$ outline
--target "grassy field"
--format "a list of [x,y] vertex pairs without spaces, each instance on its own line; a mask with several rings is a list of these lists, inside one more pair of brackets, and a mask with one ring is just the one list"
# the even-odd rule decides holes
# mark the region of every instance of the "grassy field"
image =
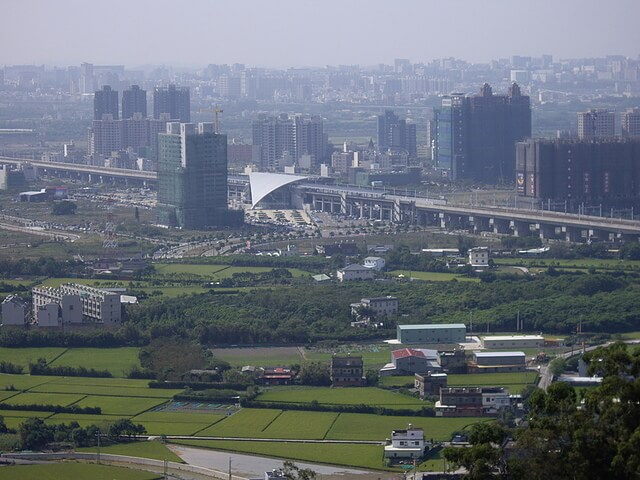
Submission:
[[266,409],[242,409],[237,413],[200,432],[199,436],[245,437],[259,437],[264,438],[263,432],[278,416],[282,414],[282,410]]
[[8,362],[25,367],[27,367],[30,362],[35,363],[40,358],[44,358],[48,363],[65,352],[65,348],[50,347],[28,348],[12,348],[0,347],[0,361]]
[[100,396],[88,395],[76,403],[81,407],[100,407],[103,414],[112,415],[118,415],[130,417],[139,414],[159,405],[167,401],[166,399],[156,398],[134,397]]
[[414,408],[418,409],[425,406],[425,402],[413,397],[373,387],[332,389],[328,387],[320,387],[288,388],[284,387],[266,391],[257,397],[257,400],[265,402],[309,403],[315,400],[321,404],[342,405],[357,405],[361,404],[381,406],[391,408],[395,407],[402,408]]
[[[101,453],[109,454],[122,455],[160,460],[166,460],[178,463],[184,463],[181,458],[174,453],[158,440],[154,441],[143,441],[112,445],[101,448]],[[77,451],[84,452],[95,452],[97,449],[93,447],[91,448],[81,448]]]
[[413,387],[415,383],[415,376],[387,376],[385,377],[380,377],[379,381],[379,385],[387,387]]
[[448,375],[448,385],[455,386],[473,385],[500,386],[510,384],[532,384],[537,377],[537,373],[529,371],[525,372],[503,373],[469,374],[452,374]]
[[[210,280],[220,280],[226,278],[231,278],[234,273],[262,273],[271,271],[274,267],[238,267],[222,265],[200,264],[154,264],[157,273],[162,274],[178,274],[182,273],[203,276]],[[287,268],[294,277],[308,276],[311,273],[295,268]]]
[[578,259],[554,259],[550,258],[546,259],[538,258],[495,258],[495,263],[501,265],[515,265],[529,267],[545,267],[553,266],[556,268],[585,269],[594,268],[618,270],[635,270],[640,269],[640,261],[613,259],[582,258]]
[[363,414],[341,413],[327,434],[325,438],[335,440],[370,440],[383,441],[391,436],[391,430],[406,428],[408,424],[424,429],[425,438],[440,441],[450,440],[453,433],[475,423],[487,420],[480,418],[458,418],[454,417],[446,418],[424,417],[384,416],[369,414]]
[[35,393],[29,392],[25,392],[14,396],[4,402],[11,405],[23,405],[40,404],[53,405],[68,406],[81,400],[86,397],[84,395],[68,394]]
[[51,363],[52,366],[82,366],[99,370],[108,370],[115,376],[123,376],[134,366],[140,367],[140,363],[138,357],[139,348],[131,347],[123,347],[119,348],[77,348],[69,349]]
[[397,277],[402,274],[407,279],[413,278],[414,279],[426,281],[449,281],[453,280],[462,281],[479,282],[480,280],[476,278],[470,278],[463,275],[450,273],[434,272],[426,272],[403,270],[394,270],[387,273],[393,277]]
[[267,438],[318,439],[323,439],[335,421],[338,415],[337,413],[327,412],[287,411],[283,411],[281,415],[261,433]]
[[163,478],[163,475],[120,467],[79,463],[50,463],[52,464],[28,465],[20,465],[8,466],[0,468],[0,480],[67,480],[71,479],[78,480],[154,480]]
[[275,442],[227,441],[210,440],[206,441],[190,440],[183,440],[171,442],[198,447],[249,453],[273,457],[285,458],[287,459],[349,466],[363,468],[384,469],[382,454],[382,446],[373,445],[317,444],[312,445],[299,443]]
[[248,364],[258,366],[286,366],[303,363],[304,359],[301,353],[301,347],[256,347],[254,348],[228,348],[212,349],[212,354],[216,357],[224,360],[235,366],[243,366]]

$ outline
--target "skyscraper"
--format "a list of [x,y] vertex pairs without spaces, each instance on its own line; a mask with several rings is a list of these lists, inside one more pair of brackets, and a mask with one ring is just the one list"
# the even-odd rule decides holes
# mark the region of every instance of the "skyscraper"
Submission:
[[582,140],[589,139],[598,139],[614,137],[615,133],[615,114],[605,109],[591,109],[588,111],[578,113],[578,138]]
[[157,212],[160,223],[171,226],[189,229],[204,229],[210,227],[242,223],[242,212],[230,211],[227,206],[227,135],[215,133],[213,123],[194,124],[172,122],[167,124],[167,132],[159,135],[158,192]]
[[407,124],[406,120],[400,118],[395,114],[393,110],[385,110],[384,114],[378,116],[377,125],[377,129],[378,147],[380,151],[390,148],[401,148],[406,150],[413,159],[417,156],[416,135],[416,126],[413,124]]
[[640,137],[640,108],[633,108],[623,112],[621,118],[622,136],[627,138],[632,137]]
[[188,87],[176,87],[174,84],[167,87],[155,87],[153,97],[153,115],[155,119],[160,119],[162,114],[169,114],[170,120],[178,120],[181,122],[190,122],[190,91]]
[[292,118],[285,113],[278,116],[270,116],[262,115],[252,123],[252,136],[253,144],[256,148],[254,162],[266,170],[282,167],[281,162],[286,158],[290,158],[295,161],[299,160],[303,155],[309,155],[311,159],[311,169],[317,169],[321,163],[325,160],[328,137],[324,130],[323,119],[319,116],[306,117],[299,115]]
[[147,117],[147,104],[146,91],[141,89],[138,85],[133,85],[128,89],[123,91],[122,102],[122,119],[129,119],[133,118],[135,113],[140,113],[143,119]]
[[441,110],[436,114],[437,153],[436,164],[443,174],[454,180],[464,178],[490,183],[511,182],[515,181],[515,143],[531,136],[531,113],[529,97],[522,95],[518,84],[512,84],[507,95],[494,95],[490,86],[485,83],[478,95],[468,96],[456,94],[443,98]]
[[640,206],[640,140],[609,137],[604,139],[570,140],[553,140],[531,139],[517,144],[517,182],[517,191],[520,196],[532,197],[544,200],[567,201],[569,208],[575,209],[579,202],[608,206],[623,207]]
[[111,89],[110,85],[105,85],[102,90],[96,91],[94,94],[94,120],[102,120],[104,115],[111,115],[112,120],[117,120],[119,117],[119,111],[118,92]]

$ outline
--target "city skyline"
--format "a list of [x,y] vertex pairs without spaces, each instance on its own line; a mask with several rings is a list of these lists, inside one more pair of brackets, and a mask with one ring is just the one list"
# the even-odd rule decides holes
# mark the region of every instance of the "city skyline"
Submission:
[[267,67],[392,63],[394,58],[407,58],[414,62],[426,62],[438,58],[454,57],[477,63],[518,55],[536,56],[550,54],[557,58],[595,57],[616,54],[638,59],[640,36],[634,21],[640,14],[640,3],[633,0],[618,0],[612,5],[592,0],[538,1],[530,11],[506,0],[494,0],[489,4],[467,0],[450,2],[409,0],[393,4],[382,0],[341,2],[330,0],[320,3],[283,0],[276,3],[246,0],[236,2],[196,0],[186,6],[182,15],[176,15],[176,7],[164,1],[112,2],[99,15],[77,0],[54,2],[32,0],[11,3],[3,8],[5,20],[0,36],[0,42],[5,47],[0,54],[0,65],[20,64],[71,65],[86,62],[101,64],[200,66],[235,62]]

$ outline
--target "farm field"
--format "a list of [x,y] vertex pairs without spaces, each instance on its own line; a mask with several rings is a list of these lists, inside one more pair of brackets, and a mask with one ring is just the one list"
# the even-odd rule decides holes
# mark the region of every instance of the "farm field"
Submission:
[[14,348],[0,347],[0,361],[8,362],[25,367],[25,370],[29,363],[35,363],[39,358],[43,358],[48,362],[49,362],[65,352],[66,348],[50,347],[26,348]]
[[53,463],[51,464],[27,465],[18,465],[8,466],[0,468],[0,480],[57,480],[80,479],[103,480],[154,480],[163,478],[164,476],[154,473],[120,467],[79,463]]
[[[224,278],[231,278],[234,273],[262,273],[271,271],[274,267],[239,267],[224,265],[202,264],[162,264],[154,264],[157,273],[162,274],[189,274],[202,276],[212,280],[220,280]],[[294,277],[308,276],[311,273],[295,268],[287,268]]]
[[78,348],[68,349],[51,363],[52,366],[82,366],[99,370],[107,369],[115,376],[124,376],[133,366],[140,367],[140,363],[138,357],[139,348],[131,347],[123,347],[119,348]]
[[159,405],[167,401],[166,399],[157,398],[131,397],[103,396],[89,395],[83,398],[76,403],[79,407],[100,407],[103,414],[112,415],[119,415],[129,417],[136,415]]
[[545,267],[552,266],[559,268],[587,269],[593,267],[598,268],[620,270],[618,269],[629,270],[633,270],[640,269],[640,261],[629,260],[611,259],[582,258],[576,259],[531,258],[494,258],[495,263],[501,265],[515,265],[529,267]]
[[387,273],[393,277],[397,277],[402,274],[407,279],[411,278],[426,281],[449,281],[453,280],[462,281],[479,282],[480,280],[476,278],[472,278],[457,274],[437,272],[427,272],[403,270],[394,270]]
[[383,416],[370,414],[341,413],[327,434],[325,438],[333,440],[368,440],[383,441],[390,436],[392,430],[404,428],[410,423],[415,427],[424,428],[425,438],[441,441],[450,440],[453,432],[463,429],[472,424],[488,420],[482,418],[466,417],[462,418],[456,417],[440,418],[428,417]]
[[265,402],[300,403],[310,403],[315,400],[321,404],[340,405],[356,405],[363,404],[381,406],[389,408],[413,408],[418,409],[428,404],[414,397],[371,387],[332,389],[328,387],[318,387],[292,388],[283,387],[271,389],[258,396],[257,400]]
[[501,373],[469,374],[452,374],[448,375],[448,384],[452,386],[459,386],[466,385],[473,386],[477,385],[492,386],[496,386],[520,384],[524,385],[533,383],[537,377],[537,373],[529,371],[525,372]]
[[248,453],[260,455],[305,461],[340,465],[363,468],[369,468],[381,470],[385,469],[382,458],[382,447],[377,445],[339,444],[316,444],[312,445],[299,443],[275,442],[263,442],[216,440],[199,441],[195,440],[174,440],[173,443],[197,447]]
[[304,359],[301,353],[301,347],[266,347],[244,348],[220,348],[211,350],[214,357],[219,358],[228,362],[233,366],[253,365],[258,366],[287,366],[293,364],[300,364]]
[[255,437],[264,438],[263,432],[282,412],[281,410],[269,409],[252,409],[244,408],[237,413],[227,418],[200,432],[199,436],[245,437]]
[[[143,441],[105,446],[101,446],[101,453],[109,454],[122,455],[160,460],[166,460],[178,463],[184,463],[181,458],[174,453],[159,441]],[[80,448],[76,451],[85,452],[96,452],[97,448],[93,447],[89,448]]]

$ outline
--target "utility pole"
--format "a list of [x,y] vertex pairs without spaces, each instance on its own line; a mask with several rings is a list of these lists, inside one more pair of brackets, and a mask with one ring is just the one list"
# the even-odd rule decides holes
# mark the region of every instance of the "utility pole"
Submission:
[[100,464],[101,463],[100,452],[100,444],[101,438],[100,440],[101,434],[101,433],[99,428],[96,435],[97,437],[97,453],[96,458],[97,464]]

